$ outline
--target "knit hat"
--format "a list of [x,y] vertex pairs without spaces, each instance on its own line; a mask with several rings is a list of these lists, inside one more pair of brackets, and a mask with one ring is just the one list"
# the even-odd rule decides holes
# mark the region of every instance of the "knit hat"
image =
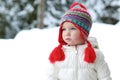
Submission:
[[82,32],[84,32],[85,35],[88,36],[92,25],[92,20],[90,15],[87,10],[85,6],[79,3],[75,2],[75,3],[71,5],[70,10],[69,10],[62,16],[61,23],[61,27],[63,23],[67,21],[73,22],[72,23],[80,28],[81,28]]
[[66,58],[65,57],[64,53],[62,49],[62,45],[68,44],[63,40],[62,35],[62,27],[65,21],[66,22],[70,22],[75,25],[76,29],[77,27],[81,33],[82,38],[86,41],[87,45],[86,50],[85,48],[85,53],[84,60],[89,63],[93,63],[95,61],[96,57],[96,56],[95,52],[90,43],[84,36],[88,37],[92,24],[92,20],[91,17],[86,8],[83,4],[76,2],[74,3],[73,3],[68,11],[62,16],[61,21],[60,27],[59,29],[59,33],[58,40],[60,44],[53,50],[49,57],[50,62],[53,63],[56,61],[62,61]]

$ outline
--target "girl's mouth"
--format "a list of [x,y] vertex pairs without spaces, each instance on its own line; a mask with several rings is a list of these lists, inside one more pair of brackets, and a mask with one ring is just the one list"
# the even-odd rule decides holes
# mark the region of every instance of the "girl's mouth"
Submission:
[[67,41],[71,41],[71,38],[66,38]]

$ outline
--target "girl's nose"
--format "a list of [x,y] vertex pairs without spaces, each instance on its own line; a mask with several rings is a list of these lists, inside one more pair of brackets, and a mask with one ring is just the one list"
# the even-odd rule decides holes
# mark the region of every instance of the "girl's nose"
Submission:
[[68,30],[66,30],[66,35],[69,36],[70,35],[70,31]]

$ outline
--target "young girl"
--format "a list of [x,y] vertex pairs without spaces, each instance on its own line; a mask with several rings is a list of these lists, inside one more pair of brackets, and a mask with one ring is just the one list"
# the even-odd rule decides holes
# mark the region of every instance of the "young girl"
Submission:
[[[87,10],[85,6],[79,3],[76,2],[71,5],[70,10],[68,10],[62,17],[59,32],[59,36],[58,38],[59,44],[51,53],[49,57],[51,68],[49,74],[49,80],[111,80],[110,73],[109,69],[106,62],[105,63],[104,57],[102,53],[98,48],[94,48],[94,46],[89,42],[88,37],[90,30],[92,26],[92,22],[91,17]],[[93,42],[95,41],[90,41]]]

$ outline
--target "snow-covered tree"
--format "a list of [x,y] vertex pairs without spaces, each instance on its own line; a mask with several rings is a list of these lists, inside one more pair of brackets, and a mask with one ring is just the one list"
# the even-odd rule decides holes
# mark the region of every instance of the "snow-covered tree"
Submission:
[[[65,13],[64,12],[68,10],[70,6],[73,2],[79,2],[85,5],[90,13],[92,17],[94,22],[99,22],[111,24],[116,24],[119,20],[120,22],[120,0],[44,0],[44,8],[42,3],[39,3],[43,0],[5,0],[0,0],[0,38],[14,38],[15,35],[21,30],[25,29],[29,29],[37,27],[39,26],[39,28],[41,27],[43,28],[50,27],[54,27],[59,26],[61,16]],[[39,25],[43,24],[40,27]],[[41,18],[40,16],[41,14]]]
[[45,28],[44,27],[44,22],[43,24],[44,18],[44,16],[46,4],[45,5],[46,1],[47,0],[39,0],[38,4],[37,13],[37,27],[41,29]]
[[0,38],[13,38],[16,34],[18,32],[23,29],[28,29],[32,28],[36,26],[36,10],[35,10],[37,6],[36,0],[0,0],[0,24],[1,22],[0,27]]
[[120,21],[120,0],[92,0],[87,2],[88,6],[89,9],[91,13],[93,18],[94,18],[94,21],[105,23],[111,24],[115,24]]
[[46,5],[46,10],[45,14],[44,23],[46,27],[54,27],[59,26],[60,19],[62,15],[63,15],[65,11],[69,9],[70,5],[75,1],[73,0],[47,0]]

